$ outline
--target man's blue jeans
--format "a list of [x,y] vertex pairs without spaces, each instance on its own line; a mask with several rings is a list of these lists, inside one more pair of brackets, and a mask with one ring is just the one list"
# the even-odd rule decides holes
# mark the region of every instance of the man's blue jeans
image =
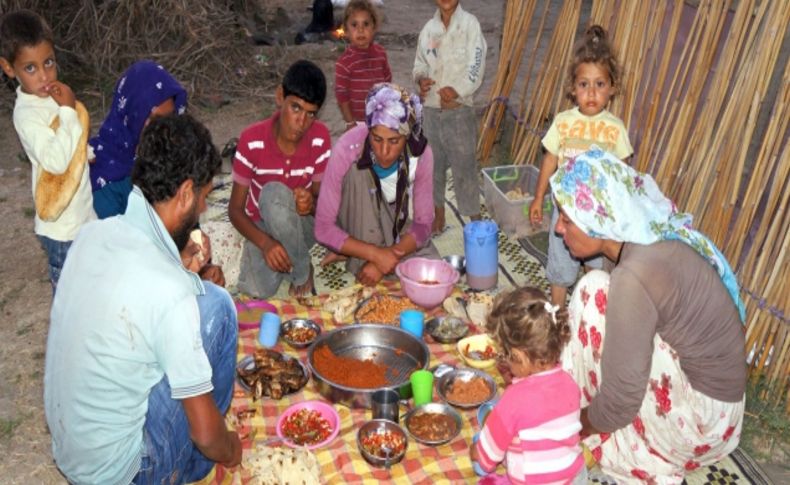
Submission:
[[[194,482],[205,477],[214,466],[214,462],[205,457],[195,446],[190,437],[190,428],[181,402],[171,398],[171,390],[166,376],[151,391],[148,401],[148,410],[144,427],[144,447],[141,468],[134,480],[134,485]],[[206,295],[197,297],[201,320],[201,334],[204,348],[213,371],[212,382],[214,388],[212,394],[220,413],[224,414],[229,408],[232,396],[237,350],[238,330],[236,312],[232,299],[225,289],[205,281]]]

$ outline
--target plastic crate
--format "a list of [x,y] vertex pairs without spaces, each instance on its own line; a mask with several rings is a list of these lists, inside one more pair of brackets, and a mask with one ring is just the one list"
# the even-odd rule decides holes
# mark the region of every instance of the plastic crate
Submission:
[[[548,230],[551,214],[551,197],[548,193],[544,198],[544,216],[541,225],[536,227],[529,223],[529,207],[534,199],[534,195],[539,175],[539,168],[529,165],[508,165],[482,169],[484,182],[483,189],[487,209],[492,218],[496,221],[500,229],[509,236],[523,237],[531,235],[537,232]],[[518,189],[527,196],[522,199],[514,200],[508,199],[506,194]]]

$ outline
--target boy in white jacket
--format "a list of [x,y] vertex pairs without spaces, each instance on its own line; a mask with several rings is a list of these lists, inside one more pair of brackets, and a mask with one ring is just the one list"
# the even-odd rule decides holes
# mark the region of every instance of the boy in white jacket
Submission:
[[[0,24],[0,65],[7,76],[19,82],[13,116],[14,125],[22,145],[32,165],[32,182],[34,198],[42,171],[57,175],[66,172],[83,138],[83,126],[75,109],[77,103],[71,88],[58,80],[52,33],[46,22],[37,14],[28,10],[20,10],[4,15]],[[52,217],[42,217],[37,206],[35,221],[35,232],[48,257],[49,275],[54,291],[69,248],[80,227],[85,223],[96,218],[92,204],[92,196],[87,167],[82,166],[73,196],[59,215]],[[51,128],[57,119],[57,129]]]
[[424,132],[434,152],[434,194],[435,216],[433,224],[433,233],[438,234],[445,228],[444,198],[446,185],[446,171],[449,166],[452,170],[455,190],[461,215],[477,221],[480,217],[480,198],[476,154],[478,123],[473,106],[473,96],[482,83],[487,46],[479,23],[475,16],[462,9],[458,0],[436,0],[437,10],[433,17],[427,22],[420,33],[413,71],[413,81],[419,85],[420,94],[424,101]]

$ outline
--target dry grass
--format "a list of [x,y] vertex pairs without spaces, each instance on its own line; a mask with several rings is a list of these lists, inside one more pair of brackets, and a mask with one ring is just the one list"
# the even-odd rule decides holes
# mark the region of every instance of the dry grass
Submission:
[[243,25],[250,25],[251,19],[263,19],[266,13],[258,10],[257,2],[242,0],[211,1],[207,0],[129,0],[97,2],[85,0],[45,1],[0,0],[0,11],[6,12],[21,8],[30,8],[42,14],[53,28],[59,62],[63,79],[82,88],[82,93],[102,101],[119,76],[130,64],[141,59],[151,59],[163,64],[195,97],[221,95],[225,100],[269,94],[282,76],[281,68],[287,63],[276,61],[287,55],[283,47],[268,47],[265,54],[249,40],[250,32]]

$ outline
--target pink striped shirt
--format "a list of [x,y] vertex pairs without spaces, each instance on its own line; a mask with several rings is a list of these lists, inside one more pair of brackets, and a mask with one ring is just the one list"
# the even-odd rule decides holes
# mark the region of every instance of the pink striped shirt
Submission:
[[584,465],[584,460],[580,445],[580,390],[572,377],[559,367],[519,379],[509,386],[486,420],[477,445],[480,466],[485,470],[493,471],[499,462],[506,458],[508,478],[514,484],[565,484],[571,482]]
[[352,115],[355,121],[365,121],[365,100],[369,91],[374,84],[381,82],[392,82],[392,76],[385,49],[374,42],[366,49],[359,49],[349,45],[337,61],[335,67],[335,92],[338,103],[349,102]]

